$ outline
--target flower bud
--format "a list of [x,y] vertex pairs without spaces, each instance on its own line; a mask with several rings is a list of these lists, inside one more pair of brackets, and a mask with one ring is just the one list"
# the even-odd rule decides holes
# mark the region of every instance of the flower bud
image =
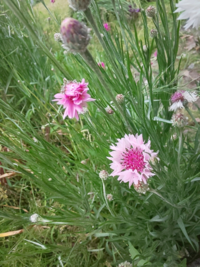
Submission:
[[124,101],[124,95],[122,94],[118,94],[116,97],[116,102],[117,100],[118,104],[122,104]]
[[174,115],[173,113],[172,120],[172,125],[177,127],[181,128],[187,125],[188,123],[188,117],[184,116],[184,114],[182,114],[182,113],[178,111],[178,113],[177,111]]
[[114,200],[113,199],[113,195],[111,194],[107,194],[107,199],[110,201]]
[[69,6],[71,8],[76,11],[83,11],[87,9],[89,5],[91,0],[68,0]]
[[142,194],[140,193],[145,194],[149,189],[148,184],[145,184],[145,183],[141,181],[142,182],[139,181],[137,185],[135,183],[134,186],[135,190],[139,193]]
[[54,36],[54,40],[57,42],[62,42],[62,37],[60,33],[55,33]]
[[67,18],[62,22],[61,27],[61,32],[63,43],[63,47],[71,52],[77,53],[80,52],[85,52],[86,49],[88,44],[89,44],[90,39],[88,31],[88,28],[82,23],[72,18]]
[[156,38],[158,33],[156,29],[152,29],[150,32],[150,37],[155,38]]
[[154,6],[150,6],[146,9],[146,13],[147,17],[148,17],[152,18],[155,17],[156,12],[156,8]]
[[146,52],[147,52],[147,46],[145,45],[143,45],[143,51]]
[[102,170],[101,172],[100,170],[99,176],[101,179],[106,180],[109,176],[108,172],[106,170]]
[[114,110],[109,106],[108,105],[105,109],[105,111],[109,114],[113,114],[114,112]]
[[118,265],[118,267],[130,267],[134,266],[130,263],[126,261]]

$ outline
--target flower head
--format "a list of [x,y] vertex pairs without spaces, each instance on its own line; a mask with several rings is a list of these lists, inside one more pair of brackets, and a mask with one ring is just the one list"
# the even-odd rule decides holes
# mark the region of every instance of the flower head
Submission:
[[200,1],[198,0],[182,0],[175,6],[179,8],[174,12],[183,12],[178,18],[178,20],[188,19],[188,20],[185,26],[185,29],[187,29],[192,26],[192,27],[197,28],[200,26]]
[[145,145],[142,135],[125,135],[125,137],[118,140],[116,146],[113,145],[110,147],[113,151],[110,152],[111,157],[108,158],[113,162],[109,165],[113,171],[110,175],[113,176],[119,176],[118,179],[119,181],[128,182],[129,184],[129,188],[132,184],[137,186],[139,182],[143,182],[146,184],[149,178],[155,175],[152,170],[150,163],[153,159],[157,157],[157,153],[150,149],[150,140]]
[[134,185],[135,190],[139,193],[141,194],[145,194],[149,189],[148,184],[145,184],[144,182],[140,182],[136,185]]
[[86,92],[89,90],[87,82],[86,84],[84,79],[81,79],[83,80],[79,83],[75,81],[67,83],[65,82],[62,88],[62,91],[54,96],[56,98],[52,101],[57,101],[57,104],[62,105],[65,109],[65,110],[63,117],[64,120],[67,115],[70,118],[76,118],[78,121],[79,117],[78,114],[82,114],[84,112],[83,108],[87,106],[87,102],[94,101],[96,101]]
[[180,109],[184,108],[184,101],[191,103],[196,101],[198,98],[198,97],[195,92],[190,92],[182,90],[180,90],[176,92],[171,96],[171,102],[173,104],[169,107],[169,111],[177,111],[175,110]]
[[68,50],[75,53],[80,52],[85,52],[85,51],[90,40],[89,32],[88,28],[84,24],[79,21],[72,18],[67,18],[62,22],[61,27],[61,32],[63,44],[63,47]]
[[51,0],[51,3],[55,3],[55,0]]
[[110,31],[111,28],[110,27],[108,23],[104,23],[103,25],[106,31]]

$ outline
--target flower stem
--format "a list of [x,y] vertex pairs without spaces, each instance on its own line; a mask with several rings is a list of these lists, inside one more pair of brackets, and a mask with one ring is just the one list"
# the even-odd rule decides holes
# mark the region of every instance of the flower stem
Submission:
[[97,73],[98,77],[99,80],[104,87],[107,91],[115,105],[123,118],[127,124],[128,127],[130,132],[132,132],[132,129],[127,118],[126,117],[121,107],[116,100],[110,88],[105,81],[99,68],[99,67],[88,50],[85,50],[87,51],[81,53],[81,54],[84,59],[93,70]]

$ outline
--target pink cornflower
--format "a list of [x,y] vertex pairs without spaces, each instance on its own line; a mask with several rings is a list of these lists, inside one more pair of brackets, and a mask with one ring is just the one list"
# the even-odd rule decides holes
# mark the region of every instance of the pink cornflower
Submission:
[[157,49],[154,53],[154,57],[157,58]]
[[156,175],[152,171],[151,167],[150,162],[153,162],[156,157],[157,159],[157,152],[153,152],[150,148],[150,140],[145,145],[142,135],[135,135],[130,134],[125,136],[124,138],[118,139],[116,146],[113,145],[110,147],[113,151],[110,152],[111,157],[107,157],[113,162],[109,165],[113,171],[109,176],[119,176],[118,180],[122,182],[129,182],[129,188],[132,184],[134,185],[138,185],[138,183],[143,182],[145,185],[150,177]]
[[183,103],[185,99],[186,101],[192,103],[190,102],[195,102],[198,98],[198,97],[195,92],[190,92],[182,90],[178,90],[180,91],[176,91],[171,97],[171,101],[172,105],[169,107],[169,111],[177,111],[175,110],[184,108],[184,107]]
[[55,3],[55,0],[51,0],[51,3]]
[[78,114],[80,114],[84,112],[83,108],[87,106],[87,102],[94,101],[96,101],[86,92],[89,90],[87,82],[86,84],[84,79],[81,79],[83,80],[79,83],[75,81],[67,83],[65,80],[61,93],[59,93],[54,96],[56,98],[52,101],[57,101],[57,104],[62,105],[65,109],[65,110],[63,117],[64,120],[67,115],[70,119],[75,117],[78,121],[79,117]]
[[104,70],[105,68],[105,63],[103,62],[99,62],[98,65],[99,66],[103,68]]
[[104,23],[103,25],[106,31],[110,31],[111,28],[110,27],[108,23]]

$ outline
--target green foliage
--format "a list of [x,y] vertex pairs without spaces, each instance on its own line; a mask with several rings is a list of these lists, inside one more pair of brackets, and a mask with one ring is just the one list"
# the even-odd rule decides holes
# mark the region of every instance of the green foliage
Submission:
[[[197,123],[186,128],[192,132],[191,136],[172,126],[171,121],[172,112],[168,112],[170,95],[177,89],[179,66],[176,61],[179,39],[179,24],[174,13],[174,1],[170,0],[170,14],[167,14],[164,1],[157,1],[157,15],[153,22],[158,33],[156,40],[149,37],[149,22],[143,10],[140,15],[143,24],[144,34],[143,39],[138,36],[137,27],[129,22],[123,8],[119,10],[120,1],[113,1],[112,5],[117,21],[117,27],[112,26],[111,32],[105,32],[98,2],[92,1],[91,10],[84,13],[85,19],[93,30],[91,44],[94,61],[104,61],[106,69],[99,68],[94,64],[85,60],[83,55],[64,54],[62,48],[53,44],[51,40],[44,36],[33,11],[27,2],[4,0],[1,9],[1,23],[0,36],[2,40],[0,66],[1,70],[0,129],[1,133],[0,144],[3,148],[0,153],[0,161],[5,171],[15,171],[18,177],[8,182],[11,187],[23,185],[22,195],[32,192],[26,208],[24,202],[20,202],[20,210],[15,212],[4,207],[0,212],[2,232],[25,229],[21,236],[2,240],[0,260],[4,266],[26,266],[31,259],[32,266],[100,266],[115,266],[123,261],[132,259],[135,266],[187,266],[182,251],[188,251],[192,257],[199,249],[199,240],[200,228],[198,223],[200,214],[199,197],[200,186],[198,181],[200,172],[199,157],[199,127]],[[146,143],[150,138],[152,150],[159,151],[159,159],[153,167],[156,175],[149,180],[150,191],[141,195],[124,183],[119,183],[116,178],[109,177],[105,182],[99,178],[99,172],[103,169],[111,172],[108,158],[110,146],[125,135],[125,134],[142,134]],[[55,93],[59,92],[64,77],[68,79],[80,81],[83,77],[89,83],[90,93],[97,101],[89,104],[89,111],[80,116],[80,122],[68,119],[63,121],[61,108],[51,102]],[[125,100],[121,107],[116,106],[114,114],[110,115],[105,112],[105,106],[113,106],[113,98],[118,94],[124,94]],[[156,71],[151,64],[155,45],[158,51]],[[31,222],[30,217],[35,212],[42,217],[37,223]],[[168,20],[173,20],[173,28],[170,33]],[[113,200],[109,202],[106,197],[110,192],[113,196]],[[36,199],[41,198],[42,206],[36,205]],[[96,33],[103,48],[98,48]],[[57,23],[52,28],[59,30]],[[147,51],[143,50],[143,45],[147,45]],[[9,205],[19,205],[8,201]],[[9,252],[15,248],[10,257]],[[16,243],[13,249],[11,242]],[[23,212],[24,207],[29,212]],[[81,164],[84,159],[86,164]],[[21,254],[25,255],[22,260]]]

